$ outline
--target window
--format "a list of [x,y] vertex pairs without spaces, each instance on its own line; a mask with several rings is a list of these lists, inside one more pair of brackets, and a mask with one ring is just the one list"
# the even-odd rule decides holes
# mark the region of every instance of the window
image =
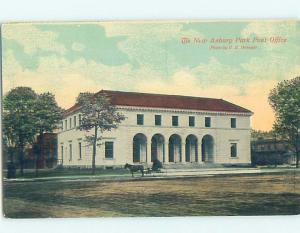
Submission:
[[72,126],[72,118],[70,118],[69,121],[69,127],[71,130]]
[[74,126],[75,128],[77,124],[76,120],[76,116],[74,116]]
[[231,128],[236,128],[236,118],[231,118]]
[[211,117],[205,117],[205,127],[211,127]]
[[65,120],[65,130],[67,130],[67,120]]
[[137,125],[143,125],[144,123],[144,115],[142,114],[137,114]]
[[178,126],[178,116],[172,116],[172,126]]
[[81,142],[78,143],[79,155],[79,159],[82,159],[82,146]]
[[231,157],[237,157],[237,143],[231,143],[231,148],[230,146],[231,150]]
[[113,157],[113,142],[105,142],[105,158],[108,159],[112,159]]
[[155,124],[156,126],[160,126],[161,124],[161,115],[155,115]]
[[72,144],[69,144],[69,161],[73,160],[72,159]]
[[61,122],[61,130],[65,129],[64,128],[64,125],[62,120]]
[[189,125],[190,127],[194,127],[195,125],[195,117],[193,116],[189,116]]
[[82,121],[81,116],[81,114],[79,114],[79,126],[80,126]]
[[62,144],[61,149],[61,160],[63,163],[64,150],[64,146]]

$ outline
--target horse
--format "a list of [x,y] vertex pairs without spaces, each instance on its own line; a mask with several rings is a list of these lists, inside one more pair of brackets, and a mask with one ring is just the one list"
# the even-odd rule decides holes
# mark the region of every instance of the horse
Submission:
[[124,167],[126,169],[128,168],[130,171],[132,175],[132,177],[134,177],[133,173],[136,172],[140,171],[142,174],[142,178],[144,175],[144,166],[142,165],[133,165],[126,163]]

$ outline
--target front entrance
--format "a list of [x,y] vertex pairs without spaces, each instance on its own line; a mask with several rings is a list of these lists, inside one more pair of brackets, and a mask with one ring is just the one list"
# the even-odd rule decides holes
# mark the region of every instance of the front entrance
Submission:
[[188,135],[186,139],[186,162],[198,162],[198,141],[196,136],[194,135]]
[[214,152],[214,141],[212,136],[210,135],[205,135],[202,139],[202,161],[205,162],[213,162]]
[[146,162],[147,160],[147,139],[145,135],[140,133],[138,134],[136,134],[133,139],[133,162]]
[[156,134],[152,137],[151,142],[151,162],[152,162],[157,159],[161,162],[165,162],[165,158],[164,154],[165,150],[164,145],[164,137],[160,134]]
[[180,162],[182,161],[181,156],[181,139],[179,135],[175,134],[173,134],[169,139],[169,162]]

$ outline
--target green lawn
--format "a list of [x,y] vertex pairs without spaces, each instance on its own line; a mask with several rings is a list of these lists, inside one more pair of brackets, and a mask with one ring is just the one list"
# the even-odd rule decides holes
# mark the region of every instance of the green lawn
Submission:
[[[38,172],[38,177],[44,178],[49,177],[58,177],[77,176],[88,176],[92,175],[92,170],[90,169],[70,168],[65,168],[63,169],[39,169]],[[94,176],[113,175],[122,175],[129,174],[129,171],[125,169],[96,169],[95,172]],[[24,172],[24,174],[22,177],[18,168],[16,175],[16,178],[36,178],[36,174],[34,169],[26,170],[25,168]],[[3,177],[7,177],[7,172],[3,172]]]
[[116,181],[112,182],[104,181],[55,181],[33,182],[4,182],[4,211],[6,216],[14,218],[47,217],[83,217],[118,216],[187,216],[210,215],[275,215],[300,214],[300,201],[299,174],[291,171],[283,174],[247,175],[222,176],[165,180],[147,180],[135,179],[127,181]]

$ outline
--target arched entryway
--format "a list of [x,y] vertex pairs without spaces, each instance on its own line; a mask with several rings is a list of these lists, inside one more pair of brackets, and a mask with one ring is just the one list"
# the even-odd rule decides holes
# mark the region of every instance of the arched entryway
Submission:
[[186,145],[185,143],[186,153],[186,162],[198,162],[198,140],[196,136],[194,135],[188,135],[186,139]]
[[181,139],[179,135],[175,134],[173,134],[169,139],[169,162],[181,162]]
[[164,145],[164,137],[160,134],[154,134],[151,140],[151,162],[152,162],[156,159],[157,159],[161,162],[165,162],[165,158],[164,154],[165,150]]
[[207,162],[213,162],[214,152],[214,141],[212,136],[210,135],[205,135],[202,139],[202,161]]
[[146,162],[147,160],[147,139],[145,135],[140,133],[138,134],[136,134],[133,139],[133,162]]

